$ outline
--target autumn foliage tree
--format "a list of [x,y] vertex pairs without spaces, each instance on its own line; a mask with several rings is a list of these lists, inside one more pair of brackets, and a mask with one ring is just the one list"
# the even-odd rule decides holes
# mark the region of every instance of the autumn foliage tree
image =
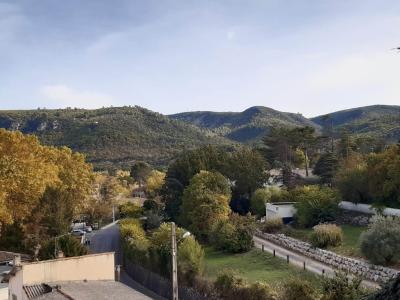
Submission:
[[230,187],[226,178],[218,172],[201,171],[201,172],[194,176],[190,182],[189,186],[184,190],[181,219],[182,223],[194,233],[198,237],[202,239],[206,239],[211,231],[212,227],[217,221],[227,219],[230,212],[229,202],[231,195]]
[[7,232],[7,225],[22,229],[24,233],[31,235],[55,235],[66,231],[74,215],[79,213],[86,207],[92,192],[93,184],[92,166],[86,163],[82,154],[76,153],[65,147],[61,148],[50,147],[41,145],[36,137],[23,134],[17,131],[13,132],[0,129],[0,219],[1,239],[2,233]]

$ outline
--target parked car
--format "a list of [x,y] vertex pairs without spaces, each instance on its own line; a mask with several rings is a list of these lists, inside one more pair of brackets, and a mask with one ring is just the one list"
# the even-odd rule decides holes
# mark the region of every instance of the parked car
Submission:
[[91,226],[86,226],[85,228],[85,232],[89,232],[89,233],[93,231],[91,230],[93,230]]
[[76,229],[71,232],[73,234],[71,235],[77,236],[81,236],[85,235],[85,231],[80,229]]

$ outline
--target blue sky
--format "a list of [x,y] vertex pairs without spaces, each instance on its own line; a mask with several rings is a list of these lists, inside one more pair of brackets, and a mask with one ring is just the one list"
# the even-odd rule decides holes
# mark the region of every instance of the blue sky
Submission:
[[373,104],[400,104],[400,53],[389,49],[400,45],[400,1],[303,0],[285,1],[253,0],[240,1],[174,0],[64,0],[0,0],[0,109],[79,107],[94,108],[105,106],[139,105],[165,114],[194,110],[241,111],[251,106],[261,105],[284,111],[299,112],[308,117],[342,109]]

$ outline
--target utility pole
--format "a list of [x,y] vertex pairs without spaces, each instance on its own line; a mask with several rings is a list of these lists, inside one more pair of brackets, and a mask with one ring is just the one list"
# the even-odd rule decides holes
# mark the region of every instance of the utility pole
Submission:
[[172,296],[172,300],[178,300],[178,285],[177,266],[177,247],[176,238],[175,223],[171,221],[171,228],[172,256],[172,290],[173,294]]
[[114,223],[115,221],[115,206],[113,203],[112,210],[112,217]]

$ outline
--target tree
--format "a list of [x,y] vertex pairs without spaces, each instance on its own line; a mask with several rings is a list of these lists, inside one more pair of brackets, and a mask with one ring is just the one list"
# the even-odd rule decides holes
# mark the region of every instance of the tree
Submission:
[[341,194],[344,200],[349,201],[355,203],[370,203],[372,200],[369,189],[368,185],[368,181],[367,164],[363,156],[356,154],[352,154],[346,159],[341,161],[334,179],[335,186],[337,187]]
[[336,191],[328,187],[310,186],[296,189],[291,192],[292,200],[296,202],[294,207],[297,209],[296,216],[297,222],[302,226],[311,227],[320,223],[329,222],[334,221],[339,209],[338,205],[340,201],[340,199]]
[[272,187],[262,188],[256,190],[251,198],[250,205],[250,209],[252,213],[258,216],[265,216],[266,210],[265,206],[267,202],[279,202],[285,199],[285,195],[286,197],[286,201],[289,196],[286,190],[283,190],[277,187],[273,186]]
[[232,214],[228,220],[219,220],[213,227],[211,232],[210,237],[211,242],[215,248],[233,253],[239,253],[249,251],[253,246],[253,237],[255,230],[255,221],[253,217],[249,215],[245,216],[241,216],[237,214]]
[[18,131],[12,132],[0,128],[0,219],[0,223],[9,224],[15,221],[22,222],[25,218],[29,216],[32,210],[39,201],[45,190],[48,185],[53,183],[57,178],[57,167],[51,161],[50,157],[51,149],[40,145],[36,137],[24,135]]
[[386,264],[395,263],[400,261],[400,218],[394,217],[375,216],[367,231],[363,232],[360,238],[360,244],[361,252],[371,261],[376,264]]
[[151,167],[146,163],[141,161],[139,161],[135,163],[131,168],[130,176],[138,183],[140,187],[145,183],[147,178],[149,175],[151,171]]
[[294,155],[293,150],[293,146],[292,133],[290,128],[282,127],[275,128],[274,126],[263,140],[265,148],[263,149],[264,155],[270,164],[275,167],[280,167],[284,164],[291,163]]
[[222,219],[227,219],[230,212],[229,203],[231,194],[229,185],[227,179],[219,173],[215,172],[202,171],[194,176],[190,182],[189,186],[184,190],[183,198],[181,220],[183,224],[189,228],[193,233],[201,239],[207,239],[213,224]]
[[192,177],[201,171],[217,171],[225,175],[228,173],[227,169],[229,157],[225,150],[225,149],[209,145],[193,150],[183,152],[169,167],[165,179],[165,183],[162,188],[161,194],[166,206],[165,211],[171,219],[176,221],[180,214],[180,208],[182,204],[182,198],[184,189],[188,186]]
[[40,249],[39,254],[40,259],[45,260],[54,259],[55,247],[57,244],[57,250],[61,250],[65,257],[69,257],[78,256],[84,255],[88,253],[87,248],[81,244],[79,240],[74,237],[70,235],[66,235],[58,238],[56,242],[54,238],[49,240],[45,243],[44,247]]
[[243,196],[249,199],[250,197],[256,189],[262,187],[268,178],[268,173],[266,172],[267,166],[266,162],[258,151],[247,148],[243,148],[238,151],[234,152],[230,161],[229,178],[234,182],[233,191],[234,196]]
[[204,251],[200,244],[197,242],[193,236],[189,236],[181,241],[178,247],[178,253],[177,257],[178,261],[178,274],[180,278],[180,282],[184,281],[189,284],[192,284],[197,276],[202,275],[204,268]]
[[146,180],[146,190],[148,195],[152,198],[154,198],[160,191],[165,181],[165,176],[167,175],[163,172],[158,171],[156,170],[152,170]]
[[327,277],[322,281],[323,296],[320,300],[358,300],[365,295],[365,291],[363,290],[361,285],[362,279],[358,277],[351,277],[351,278],[344,273],[335,273],[335,276],[331,278]]
[[306,127],[297,127],[291,130],[290,134],[292,137],[292,142],[294,146],[295,147],[301,149],[304,155],[305,166],[306,172],[306,176],[309,176],[308,168],[309,154],[310,152],[313,148],[314,147],[317,140],[315,134],[315,130],[314,128],[309,126],[304,126]]
[[313,168],[313,173],[321,177],[323,183],[328,183],[326,184],[332,185],[332,182],[338,168],[339,163],[338,160],[335,155],[331,152],[325,152],[327,153],[322,154],[316,163],[314,169]]
[[372,196],[379,201],[394,206],[399,205],[400,201],[400,145],[393,145],[381,153],[372,153],[367,158],[367,168],[368,184],[369,190]]

